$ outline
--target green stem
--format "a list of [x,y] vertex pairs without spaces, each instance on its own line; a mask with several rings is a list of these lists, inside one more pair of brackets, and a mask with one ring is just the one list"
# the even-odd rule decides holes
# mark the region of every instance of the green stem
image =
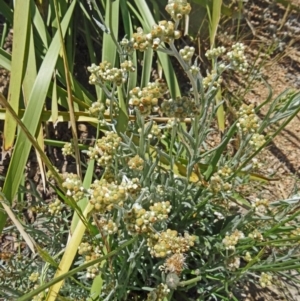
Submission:
[[[120,54],[122,53],[122,49],[118,42],[117,41],[114,34],[112,30],[113,26],[112,21],[113,17],[112,19],[112,5],[113,1],[109,1],[109,25],[110,33],[111,37],[117,48],[118,53]],[[120,55],[121,63],[123,60],[122,55]]]
[[185,286],[195,283],[201,280],[203,278],[200,276],[198,276],[194,278],[189,280],[183,281],[180,282],[179,285],[180,286],[184,287]]

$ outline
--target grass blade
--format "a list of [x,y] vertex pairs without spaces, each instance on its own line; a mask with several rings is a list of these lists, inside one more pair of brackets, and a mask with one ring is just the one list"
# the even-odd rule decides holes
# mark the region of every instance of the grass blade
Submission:
[[218,26],[220,21],[221,15],[222,0],[214,0],[213,3],[212,11],[211,16],[210,33],[210,43],[211,47],[214,47],[215,43],[215,39],[217,32]]
[[[78,247],[81,242],[83,236],[86,228],[83,222],[80,220],[76,227],[76,228],[66,248],[62,259],[57,270],[54,278],[60,277],[62,275],[68,272],[74,259],[77,252]],[[50,288],[46,298],[46,301],[55,301],[58,295],[58,293],[62,285],[63,285],[63,281],[61,281],[50,287]],[[86,218],[92,209],[92,205],[88,203],[88,204],[83,214],[85,218]]]
[[[18,111],[21,95],[21,87],[25,69],[27,65],[27,59],[29,38],[30,34],[29,27],[30,14],[29,12],[30,4],[30,0],[24,0],[23,2],[17,0],[14,13],[14,28],[13,26],[14,33],[13,46],[11,64],[11,74],[8,97],[8,101],[16,113]],[[16,122],[9,113],[7,113],[5,122],[4,127],[4,142],[3,144],[4,150],[9,150],[13,145],[15,137],[16,127]]]
[[[210,23],[210,44],[211,48],[215,48],[215,40],[219,23],[220,21],[221,16],[222,0],[215,0],[213,3],[212,9],[212,13],[207,14],[211,16]],[[216,101],[216,105],[219,105],[218,109],[217,110],[217,118],[219,130],[223,131],[224,133],[225,127],[225,116],[224,107],[222,103],[220,106],[219,104],[222,100],[222,96],[220,87],[218,90],[215,99]],[[212,62],[213,66],[213,68],[216,63],[214,59]],[[209,10],[208,6],[207,9]]]

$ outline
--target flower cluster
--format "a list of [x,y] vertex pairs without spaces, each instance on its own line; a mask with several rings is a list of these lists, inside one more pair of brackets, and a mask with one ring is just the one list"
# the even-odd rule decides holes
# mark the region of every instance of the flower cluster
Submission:
[[264,239],[263,240],[263,236],[256,228],[254,231],[248,234],[248,237],[257,241],[263,241]]
[[65,179],[63,183],[62,184],[63,187],[67,189],[67,195],[73,197],[75,201],[78,201],[83,198],[84,195],[81,181],[78,175],[74,174],[67,174],[63,175]]
[[195,50],[195,48],[193,47],[185,46],[184,48],[179,51],[179,53],[183,60],[188,63],[190,62],[194,54]]
[[[148,140],[149,139],[157,138],[156,139],[164,138],[164,135],[162,134],[162,130],[155,121],[150,121],[152,122],[147,122],[144,126],[145,129],[149,128],[151,125],[150,132],[147,136]],[[141,128],[137,131],[140,133],[141,133],[142,129]]]
[[138,155],[136,155],[128,161],[128,165],[130,169],[137,171],[142,171],[144,167],[144,160]]
[[58,199],[55,200],[55,201],[49,204],[48,212],[52,215],[56,215],[60,213],[63,207],[63,206],[62,202]]
[[153,25],[150,34],[145,34],[142,28],[138,28],[136,33],[133,34],[131,41],[133,44],[133,48],[140,51],[146,51],[150,46],[154,49],[157,49],[159,45],[163,42],[167,43],[171,43],[174,39],[178,39],[182,36],[179,30],[175,30],[175,24],[170,21],[162,20],[157,24]]
[[91,252],[93,249],[92,245],[90,245],[90,244],[86,242],[83,242],[79,245],[78,250],[79,255],[83,255]]
[[252,259],[250,252],[246,252],[245,256],[243,258],[246,262],[250,262]]
[[140,182],[138,178],[134,178],[125,182],[125,181],[122,182],[122,186],[125,188],[126,192],[132,199],[136,199],[139,195],[141,191],[141,186]]
[[127,197],[125,188],[123,185],[119,185],[115,183],[109,183],[105,180],[95,180],[91,186],[90,202],[94,207],[95,212],[105,213],[106,211],[110,211],[116,206],[122,206]]
[[207,72],[207,76],[203,78],[203,88],[206,89],[211,85],[213,85],[214,88],[219,88],[223,80],[221,76],[217,75],[216,71],[214,70],[213,69],[211,73]]
[[159,233],[151,234],[147,240],[147,244],[151,255],[155,257],[162,258],[172,254],[179,253],[185,253],[189,250],[192,245],[193,247],[196,237],[188,234],[189,233],[185,232],[184,236],[179,236],[177,231],[168,229],[166,231]]
[[214,58],[216,58],[221,55],[225,53],[226,52],[226,48],[224,46],[220,46],[222,47],[213,48],[209,50],[206,51],[205,56],[210,60]]
[[209,183],[208,189],[213,193],[216,194],[221,191],[229,193],[231,192],[232,186],[233,185],[228,182],[227,183],[225,177],[222,173],[222,172],[223,169],[218,172],[219,173],[214,173],[211,177]]
[[98,100],[97,102],[93,102],[91,106],[90,108],[89,106],[89,112],[91,116],[98,117],[100,113],[104,113],[105,109],[105,105],[101,102]]
[[246,57],[244,53],[245,47],[242,43],[237,43],[232,46],[232,51],[228,52],[227,55],[231,63],[231,65],[233,69],[243,73],[247,72],[249,65],[247,61]]
[[169,0],[167,5],[165,9],[170,15],[173,20],[176,21],[181,20],[184,15],[188,15],[190,12],[191,11],[191,7],[189,3],[185,0]]
[[260,162],[259,161],[257,158],[252,158],[251,162],[252,160],[252,168],[254,169],[258,169],[262,167],[262,163]]
[[189,117],[194,117],[194,116],[199,114],[199,107],[195,102],[195,100],[189,97],[185,96],[181,97],[178,97],[175,99],[164,100],[161,106],[162,112],[166,114],[169,117],[173,117],[177,118],[182,119]]
[[120,43],[121,48],[122,46],[123,54],[127,55],[131,54],[134,50],[132,41],[128,40],[127,38],[123,38]]
[[[85,263],[96,259],[100,257],[101,256],[101,252],[99,248],[100,247],[95,247],[91,245],[88,243],[81,243],[78,248],[78,254],[84,256],[85,260]],[[87,272],[86,277],[92,279],[93,279],[98,275],[99,271],[99,267],[100,263],[97,263],[87,268]]]
[[224,245],[227,250],[235,250],[235,247],[239,240],[243,238],[244,238],[244,236],[243,232],[236,230],[230,235],[228,233],[222,241]]
[[99,63],[99,66],[93,64],[89,67],[87,68],[88,70],[91,74],[89,78],[89,83],[94,85],[97,84],[103,84],[106,82],[110,82],[114,83],[119,86],[123,83],[125,82],[124,71],[124,70],[113,67],[113,69],[110,63],[106,61]]
[[261,286],[264,288],[268,286],[271,286],[272,284],[272,276],[263,272],[262,273],[259,280]]
[[147,86],[142,89],[138,87],[137,87],[133,89],[129,92],[130,97],[129,101],[129,105],[134,107],[138,109],[142,115],[146,116],[149,115],[153,110],[154,112],[158,110],[158,99],[162,97],[166,93],[167,89],[167,85],[166,84],[163,80],[159,79],[154,82],[149,83]]
[[264,135],[258,134],[259,133],[254,133],[252,136],[250,142],[249,140],[250,145],[252,145],[256,150],[260,148],[266,141]]
[[133,36],[130,42],[135,50],[138,50],[142,52],[146,50],[150,47],[151,47],[151,43],[147,37],[147,35],[143,30],[141,27],[138,27],[136,33],[133,33]]
[[88,153],[87,151],[88,156],[92,159],[95,159],[98,165],[101,166],[107,166],[112,164],[114,155],[116,154],[118,148],[121,141],[121,139],[116,133],[112,132],[106,132],[104,137],[101,138],[96,141],[95,147],[90,147]]
[[125,60],[120,66],[121,66],[121,70],[124,72],[135,72],[136,69],[135,66],[134,66],[132,61]]
[[130,233],[152,233],[152,225],[157,222],[165,220],[168,218],[168,215],[171,210],[170,202],[162,202],[154,203],[154,205],[149,208],[150,210],[148,211],[141,207],[137,206],[125,214],[124,218],[127,228]]
[[96,224],[101,227],[101,229],[105,235],[111,235],[117,233],[118,229],[118,227],[116,223],[111,219],[109,218],[101,217],[96,221],[98,222],[93,222],[94,226]]
[[269,200],[265,199],[260,199],[256,198],[252,205],[252,206],[254,209],[256,213],[258,213],[265,214],[267,211],[270,203]]
[[74,153],[74,149],[72,143],[65,143],[65,144],[62,149],[62,153],[64,156],[71,155]]
[[193,64],[190,68],[190,71],[194,77],[195,76],[198,75],[200,71],[200,68],[198,66],[194,65]]
[[232,169],[227,166],[225,166],[221,168],[218,172],[218,174],[222,177],[227,177],[231,176],[232,172]]
[[170,43],[175,39],[180,39],[181,35],[180,31],[176,30],[175,29],[175,25],[174,23],[170,21],[162,20],[163,21],[159,21],[158,25],[156,24],[153,25],[150,34],[146,35],[149,37],[147,38],[151,40],[152,47],[153,49],[157,49],[161,42]]
[[259,126],[259,119],[254,110],[254,105],[252,104],[249,105],[243,104],[240,109],[238,113],[239,118],[238,119],[237,127],[241,129],[244,133],[252,133],[256,132]]
[[164,300],[170,292],[170,290],[166,284],[161,283],[161,284],[158,285],[158,287],[149,293],[148,293],[146,301],[153,301],[160,300]]
[[234,257],[231,257],[226,260],[226,264],[227,268],[229,271],[233,271],[237,270],[240,266],[240,257],[236,256],[232,256]]
[[35,272],[31,274],[28,279],[29,279],[29,281],[33,282],[37,282],[37,281],[39,277],[39,273],[37,272]]

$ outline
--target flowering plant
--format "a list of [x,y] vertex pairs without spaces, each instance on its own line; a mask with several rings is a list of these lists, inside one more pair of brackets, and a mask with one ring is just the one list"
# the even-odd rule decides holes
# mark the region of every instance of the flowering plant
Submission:
[[[82,152],[88,163],[84,180],[79,174],[60,174],[61,188],[65,193],[61,198],[75,210],[68,243],[58,266],[50,260],[57,271],[49,283],[35,271],[30,275],[29,281],[35,284],[35,290],[19,300],[35,295],[36,300],[54,300],[63,285],[62,280],[75,275],[83,284],[83,297],[92,300],[237,300],[239,285],[244,281],[251,281],[263,287],[270,286],[277,281],[277,272],[286,271],[299,266],[300,261],[296,258],[298,246],[288,244],[299,240],[299,226],[298,213],[293,213],[297,196],[284,201],[272,202],[260,191],[248,194],[244,192],[253,189],[253,182],[267,182],[271,179],[262,173],[264,166],[259,155],[268,144],[300,109],[294,107],[299,101],[299,94],[288,92],[275,99],[264,119],[259,118],[260,107],[245,103],[234,109],[235,120],[227,121],[223,133],[217,128],[218,109],[226,103],[216,96],[229,72],[236,72],[240,77],[251,73],[245,46],[241,43],[235,43],[228,49],[224,47],[211,47],[204,56],[212,62],[212,68],[202,75],[194,46],[186,46],[177,49],[176,41],[181,37],[180,23],[186,21],[191,9],[190,4],[184,0],[169,0],[166,9],[171,19],[136,28],[135,32],[117,42],[113,31],[110,32],[115,51],[119,56],[119,64],[105,59],[97,65],[93,63],[88,69],[90,74],[89,83],[99,90],[98,100],[90,104],[85,113],[95,122],[97,132],[94,144]],[[165,71],[164,76],[150,78],[150,67],[145,63],[154,50],[159,55],[175,58],[189,81],[186,91],[172,87],[172,76]],[[53,220],[62,221],[64,205],[56,198],[48,207],[48,212]],[[140,71],[136,55],[143,55],[144,63],[140,86],[133,75]],[[63,155],[70,156],[75,148],[70,141],[63,146]],[[275,133],[268,132],[268,127],[280,121],[281,125]],[[101,24],[107,32],[108,26]]]

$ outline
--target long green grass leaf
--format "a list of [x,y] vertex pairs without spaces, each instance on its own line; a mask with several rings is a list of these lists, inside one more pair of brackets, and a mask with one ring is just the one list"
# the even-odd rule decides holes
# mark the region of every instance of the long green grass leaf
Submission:
[[[30,4],[30,0],[24,0],[23,2],[17,0],[14,13],[14,28],[13,26],[14,34],[12,56],[11,68],[10,87],[9,85],[8,101],[16,113],[19,108],[20,101],[21,95],[21,90],[22,82],[25,71],[27,64],[28,45],[30,40],[30,35],[29,24],[30,16],[29,12]],[[15,136],[16,126],[16,122],[8,112],[7,114],[4,126],[4,141],[3,146],[5,150],[12,148],[14,142]]]
[[[24,78],[22,87],[23,89],[24,100],[25,106],[29,103],[28,102],[32,88],[36,79],[37,74],[36,57],[34,41],[33,34],[33,30],[32,26],[30,26],[29,33],[29,44],[28,61],[26,71]],[[46,177],[45,168],[40,156],[37,150],[36,151],[37,159],[39,167],[41,172],[41,176],[44,190],[45,192],[46,186]],[[37,141],[42,150],[43,148],[44,150],[44,144],[43,131],[41,127],[40,127],[37,139]]]
[[[213,3],[212,8],[212,12],[207,15],[211,16],[210,23],[210,46],[211,48],[215,47],[215,42],[217,31],[219,24],[221,16],[222,0],[214,0]],[[219,104],[222,100],[222,96],[220,87],[218,90],[215,98],[216,102],[216,105],[219,105],[218,109],[217,110],[217,116],[218,126],[220,131],[224,132],[225,128],[225,113],[223,104],[220,105]],[[213,59],[213,68],[216,63]]]
[[32,0],[31,3],[30,10],[31,12],[33,24],[37,32],[42,45],[39,45],[39,42],[38,44],[40,49],[43,49],[44,47],[47,49],[48,49],[50,38],[50,36],[47,30],[46,26],[40,13],[40,12],[37,7]]
[[212,11],[211,16],[212,17],[211,20],[210,29],[211,27],[210,34],[210,43],[211,47],[214,47],[215,41],[215,39],[221,16],[221,14],[222,0],[214,0],[213,3]]

